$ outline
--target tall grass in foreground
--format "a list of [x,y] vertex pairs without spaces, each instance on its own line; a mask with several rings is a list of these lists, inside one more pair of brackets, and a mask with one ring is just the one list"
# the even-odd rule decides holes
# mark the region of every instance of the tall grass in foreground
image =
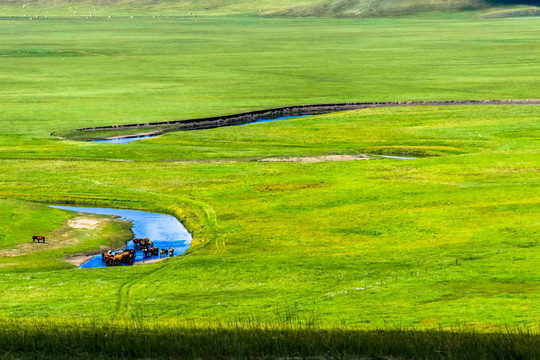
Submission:
[[317,328],[307,324],[271,325],[256,323],[217,324],[205,323],[177,324],[173,325],[149,323],[80,322],[76,321],[57,323],[38,320],[32,321],[0,320],[0,358],[89,358],[180,358],[184,359],[207,358],[268,358],[283,357],[308,358],[324,356],[330,358],[373,358],[388,357],[410,359],[540,359],[540,334],[535,330],[517,328],[503,333],[483,333],[465,329],[437,330],[388,329],[368,330],[349,329],[345,327],[335,328]]

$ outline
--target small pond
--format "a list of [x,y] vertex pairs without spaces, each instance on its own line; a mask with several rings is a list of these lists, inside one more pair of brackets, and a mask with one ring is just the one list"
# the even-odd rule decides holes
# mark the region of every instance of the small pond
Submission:
[[[189,248],[192,240],[192,236],[178,220],[173,216],[141,211],[106,208],[96,208],[61,206],[52,206],[56,208],[84,213],[98,214],[119,216],[122,220],[131,220],[133,223],[132,230],[135,238],[148,238],[154,242],[154,246],[161,248],[174,248],[174,256],[182,254]],[[106,266],[102,259],[102,255],[98,255],[83,264],[80,268],[93,268]],[[144,258],[141,250],[137,250],[134,263],[146,260],[158,259],[159,256]],[[125,248],[134,249],[133,241],[129,241]]]
[[[119,138],[107,139],[95,140],[92,142],[111,143],[128,143],[141,140],[158,137],[160,134],[156,135],[151,135],[139,136]],[[239,124],[237,125],[246,125],[258,123],[277,121],[279,120],[311,116],[313,115],[301,115],[297,116],[287,116],[268,119],[258,119],[255,121],[247,123]]]

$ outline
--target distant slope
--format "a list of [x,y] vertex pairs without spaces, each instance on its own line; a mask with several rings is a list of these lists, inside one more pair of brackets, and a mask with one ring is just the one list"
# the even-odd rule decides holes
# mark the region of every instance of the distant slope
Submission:
[[466,11],[488,9],[495,7],[500,7],[522,5],[540,5],[540,1],[536,0],[527,1],[482,0],[320,0],[286,8],[277,9],[265,14],[276,16],[315,17],[384,17],[409,15],[422,12],[431,11]]
[[70,11],[77,8],[82,9],[98,7],[114,8],[132,11],[143,11],[152,10],[180,15],[195,14],[195,13],[211,15],[240,14],[271,16],[310,17],[381,17],[400,16],[429,11],[466,11],[488,9],[505,10],[511,6],[525,5],[530,6],[540,6],[540,0],[260,0],[256,1],[246,0],[104,0],[3,0],[2,5],[20,8],[25,5],[31,8],[64,8]]

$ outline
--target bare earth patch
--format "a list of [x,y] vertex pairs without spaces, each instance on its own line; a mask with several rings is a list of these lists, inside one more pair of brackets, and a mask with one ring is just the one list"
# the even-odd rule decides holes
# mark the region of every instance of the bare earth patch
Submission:
[[96,229],[100,228],[104,226],[104,222],[106,224],[107,220],[103,219],[95,219],[84,216],[78,216],[80,217],[76,217],[69,220],[68,221],[67,225],[72,228],[79,229]]
[[300,162],[311,163],[318,162],[341,161],[371,160],[371,158],[363,153],[359,155],[333,155],[310,157],[300,157],[278,158],[269,158],[258,160],[264,162]]
[[92,255],[76,254],[78,255],[74,255],[66,257],[64,260],[76,266],[77,267],[79,267],[89,260],[93,258],[96,255]]
[[91,215],[80,215],[68,220],[64,226],[47,235],[45,243],[33,243],[31,238],[27,243],[20,244],[10,249],[7,249],[0,251],[0,256],[5,256],[12,257],[19,256],[34,252],[45,250],[52,250],[74,245],[80,242],[76,235],[77,231],[82,230],[99,230],[105,227],[109,221],[108,219],[94,217]]
[[164,258],[160,258],[154,259],[146,260],[134,263],[134,265],[142,265],[156,263],[162,260],[168,259],[168,257],[162,257]]

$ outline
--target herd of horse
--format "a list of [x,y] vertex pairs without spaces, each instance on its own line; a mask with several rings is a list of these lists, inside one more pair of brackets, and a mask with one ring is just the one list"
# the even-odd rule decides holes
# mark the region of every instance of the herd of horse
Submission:
[[127,264],[132,265],[135,258],[136,251],[132,249],[125,249],[121,252],[117,253],[108,252],[110,253],[102,253],[102,259],[106,264],[106,266],[114,266],[114,265],[118,266],[123,264]]
[[160,258],[164,256],[169,257],[174,257],[174,248],[164,249],[160,249],[154,246],[154,243],[147,238],[141,239],[137,238],[133,240],[135,249],[125,249],[120,252],[113,253],[110,251],[107,253],[102,253],[102,260],[105,262],[106,266],[117,266],[125,264],[132,265],[136,254],[136,250],[141,250],[143,254],[143,258],[146,258],[154,256],[159,256]]
[[[143,254],[143,258],[148,258],[153,256],[166,257],[174,257],[174,248],[164,249],[166,248],[160,249],[154,246],[154,243],[147,238],[141,239],[136,237],[133,241],[135,249],[124,249],[120,252],[113,253],[112,250],[106,253],[102,253],[102,260],[105,262],[106,266],[119,266],[125,264],[132,265],[135,259],[136,254],[136,250],[141,250]],[[33,242],[41,242],[45,243],[45,236],[40,236],[36,235],[32,237]]]

